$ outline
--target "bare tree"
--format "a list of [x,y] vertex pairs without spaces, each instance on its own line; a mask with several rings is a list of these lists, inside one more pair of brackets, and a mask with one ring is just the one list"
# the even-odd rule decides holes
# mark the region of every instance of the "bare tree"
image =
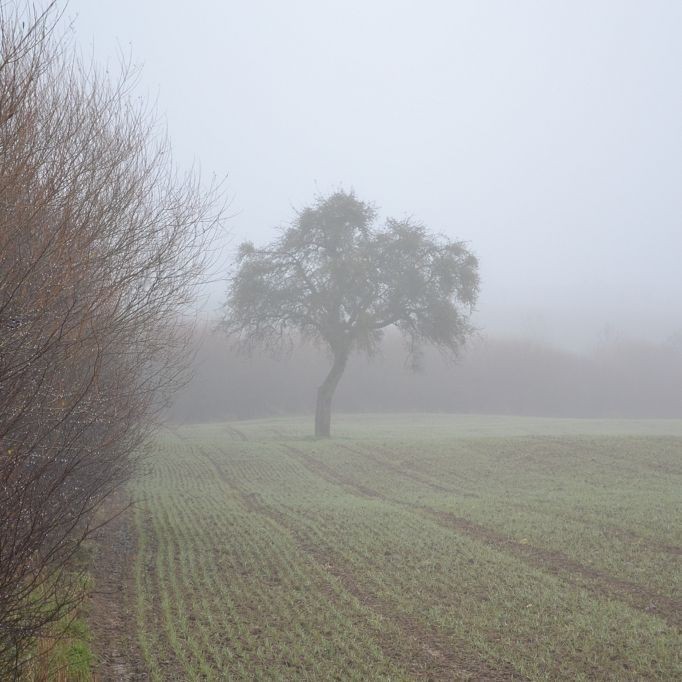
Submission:
[[325,345],[331,355],[332,367],[317,391],[315,435],[329,438],[332,399],[351,353],[355,350],[374,353],[387,327],[395,326],[406,337],[410,358],[417,362],[423,343],[431,344],[448,353],[456,353],[471,330],[467,317],[476,300],[478,289],[477,260],[463,244],[429,234],[424,227],[410,220],[388,220],[382,230],[375,227],[376,213],[370,205],[358,200],[353,193],[336,192],[300,212],[293,224],[273,243],[260,250],[247,242],[240,247],[237,269],[231,279],[223,325],[227,332],[237,338],[239,346],[248,350],[258,345],[274,348],[291,343],[292,333]]
[[130,97],[130,73],[125,68],[116,83],[81,63],[55,36],[56,13],[52,5],[45,13],[11,11],[0,4],[0,425],[0,679],[16,678],[29,659],[33,640],[71,608],[81,595],[69,571],[70,559],[91,531],[93,515],[104,499],[131,476],[139,450],[157,415],[183,376],[189,328],[186,318],[207,258],[218,217],[215,188],[203,191],[197,174],[179,176],[171,162],[168,143],[152,114]]

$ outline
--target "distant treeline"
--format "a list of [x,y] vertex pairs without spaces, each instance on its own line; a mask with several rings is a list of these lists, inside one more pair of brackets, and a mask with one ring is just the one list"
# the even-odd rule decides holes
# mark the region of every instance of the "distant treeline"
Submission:
[[[366,412],[379,411],[425,411],[579,417],[682,417],[682,350],[675,344],[656,344],[629,341],[600,345],[590,352],[576,353],[521,339],[479,337],[471,343],[457,364],[451,364],[434,352],[425,353],[420,371],[414,373],[405,364],[405,352],[399,339],[388,336],[380,354],[369,361],[359,356],[352,357],[335,399],[335,408],[340,411]],[[179,396],[170,416],[177,421],[207,421],[312,412],[315,404],[315,390],[327,371],[328,361],[323,352],[309,346],[299,347],[289,356],[276,359],[260,353],[246,359],[233,351],[223,335],[207,333],[198,345],[194,379]]]

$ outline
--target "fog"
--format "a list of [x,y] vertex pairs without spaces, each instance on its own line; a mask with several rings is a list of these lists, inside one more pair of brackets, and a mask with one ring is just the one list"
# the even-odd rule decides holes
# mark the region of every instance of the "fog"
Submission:
[[[211,284],[206,286],[204,313],[211,318],[225,297],[225,280],[236,245],[244,239],[267,243],[315,194],[352,187],[363,200],[375,202],[383,215],[414,216],[433,231],[464,240],[480,260],[481,292],[473,320],[487,341],[452,370],[452,380],[475,388],[474,369],[491,353],[532,365],[526,374],[541,377],[556,395],[567,395],[551,410],[541,390],[526,404],[517,390],[518,410],[578,411],[571,369],[621,395],[620,382],[636,382],[628,352],[657,365],[678,361],[671,349],[681,330],[679,252],[682,250],[682,3],[658,2],[313,2],[312,0],[223,3],[216,0],[70,0],[74,41],[98,60],[115,64],[122,53],[141,66],[139,92],[157,98],[181,165],[199,162],[204,173],[223,177],[230,203],[227,233]],[[354,381],[366,376],[363,360],[356,358],[338,392],[338,406],[380,409],[384,398],[370,398]],[[514,410],[503,398],[423,400],[429,409]],[[252,367],[254,378],[267,368],[274,381],[293,366],[265,362],[225,366],[225,386]],[[582,402],[589,413],[657,412],[641,398],[618,408],[606,398]],[[400,389],[413,397],[425,389],[430,363],[423,376],[403,379]],[[396,376],[392,359],[373,365],[372,375],[385,383]],[[661,413],[680,413],[674,394],[655,403]],[[312,389],[324,374],[324,361],[301,383]],[[603,355],[619,358],[606,373],[592,371]],[[276,411],[282,406],[262,404],[255,412]],[[399,407],[418,407],[416,398],[402,401]],[[664,387],[674,373],[659,372]],[[359,402],[350,396],[356,389],[367,397]]]
[[[405,349],[398,335],[389,335],[379,356],[369,359],[357,355],[349,365],[335,396],[335,408],[348,412],[425,411],[558,417],[629,418],[678,418],[682,416],[682,349],[679,345],[624,342],[604,343],[585,353],[572,352],[520,338],[474,338],[455,365],[434,352],[427,352],[420,370],[415,372],[405,364]],[[315,405],[315,389],[328,370],[329,359],[325,353],[304,343],[287,357],[273,357],[262,352],[248,358],[227,348],[223,336],[205,331],[198,341],[194,380],[181,392],[170,413],[176,422],[217,421],[312,412]]]
[[193,0],[0,0],[0,680],[426,680],[681,680],[682,424],[682,0]]

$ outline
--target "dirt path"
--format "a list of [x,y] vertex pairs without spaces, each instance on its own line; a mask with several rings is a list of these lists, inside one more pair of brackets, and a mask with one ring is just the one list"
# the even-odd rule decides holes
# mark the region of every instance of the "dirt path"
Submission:
[[95,680],[99,682],[135,682],[149,679],[136,638],[135,616],[133,609],[133,566],[136,549],[136,540],[132,519],[132,509],[126,509],[126,498],[119,494],[109,502],[103,511],[105,516],[120,514],[96,532],[95,539],[95,553],[92,566],[94,589],[91,597],[88,621],[93,635],[93,649],[97,659]]

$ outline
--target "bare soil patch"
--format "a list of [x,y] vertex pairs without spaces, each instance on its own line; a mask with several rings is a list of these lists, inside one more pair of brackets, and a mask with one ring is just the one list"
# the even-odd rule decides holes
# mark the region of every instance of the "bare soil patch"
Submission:
[[94,579],[94,589],[91,595],[88,622],[93,635],[93,649],[97,659],[95,679],[101,682],[133,682],[149,679],[135,634],[136,630],[133,608],[133,566],[136,550],[136,538],[129,501],[123,494],[117,494],[109,500],[103,512],[103,518],[115,517],[96,532],[94,540],[96,549],[91,571]]

